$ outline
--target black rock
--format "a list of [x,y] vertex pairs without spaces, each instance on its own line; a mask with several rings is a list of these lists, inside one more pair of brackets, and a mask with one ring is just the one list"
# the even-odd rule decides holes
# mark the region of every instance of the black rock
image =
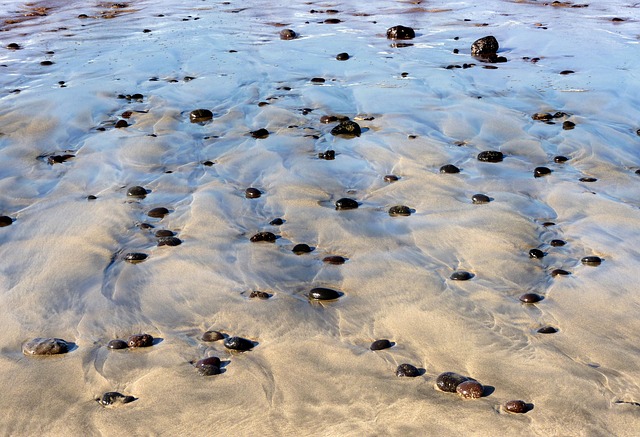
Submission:
[[168,237],[160,237],[158,240],[158,246],[177,246],[181,244],[183,242],[179,238],[171,236],[166,236]]
[[460,169],[454,165],[450,164],[446,165],[445,165],[440,168],[440,173],[449,174],[453,174],[460,173]]
[[276,241],[276,235],[270,232],[259,232],[251,237],[250,240],[252,242],[267,242],[272,243]]
[[358,207],[358,202],[353,199],[347,198],[341,198],[335,202],[335,206],[336,210],[342,210],[357,209]]
[[88,195],[87,198],[87,200],[91,201],[92,200],[96,200],[97,198],[97,196],[93,195]]
[[493,36],[487,36],[474,41],[471,47],[471,54],[474,56],[484,56],[497,53],[499,46],[497,39]]
[[291,40],[297,38],[297,33],[291,29],[284,29],[279,32],[280,39],[285,40]]
[[396,370],[396,376],[401,377],[416,377],[420,375],[420,373],[418,369],[414,366],[410,364],[404,363],[398,366]]
[[551,273],[551,274],[553,277],[558,276],[566,276],[571,274],[571,273],[565,270],[561,269],[554,269]]
[[565,245],[566,243],[565,241],[557,239],[555,239],[550,241],[550,245],[554,247],[560,247]]
[[296,254],[297,255],[308,253],[310,253],[312,250],[310,246],[306,244],[302,243],[298,244],[293,247],[292,252]]
[[129,337],[127,343],[129,348],[148,347],[152,346],[154,340],[152,336],[148,334],[137,334]]
[[488,195],[480,194],[476,194],[472,196],[472,202],[475,204],[485,204],[490,202],[491,200]]
[[198,123],[208,121],[212,119],[213,118],[213,114],[210,110],[206,109],[197,109],[190,112],[190,121],[193,123]]
[[538,121],[549,121],[553,118],[554,118],[552,114],[548,113],[535,113],[532,115],[532,119]]
[[519,299],[521,302],[530,304],[540,302],[543,298],[543,297],[535,293],[527,293],[522,295]]
[[200,367],[208,365],[217,366],[215,367],[220,367],[221,363],[221,361],[218,357],[212,356],[213,357],[209,357],[198,360],[195,364],[195,367]]
[[455,393],[458,385],[469,380],[471,378],[452,372],[445,372],[436,377],[436,385],[439,390],[446,392]]
[[254,343],[247,339],[239,337],[230,337],[224,340],[224,346],[228,349],[240,351],[246,351],[250,350],[254,347]]
[[126,396],[118,392],[108,392],[103,394],[103,395],[98,401],[101,405],[106,406],[112,406],[116,404],[124,404],[129,403],[136,400],[136,398],[132,396]]
[[7,216],[0,216],[0,227],[5,227],[10,225],[13,223],[13,219],[11,217]]
[[591,183],[596,182],[597,180],[597,178],[587,177],[583,177],[579,179],[580,182]]
[[336,265],[340,265],[345,263],[346,261],[345,257],[339,256],[328,256],[324,258],[323,257],[323,262],[330,264]]
[[147,193],[147,191],[144,187],[140,186],[132,186],[134,187],[130,187],[127,191],[127,196],[131,197],[142,198],[146,197]]
[[395,182],[399,180],[399,177],[395,175],[385,175],[383,179],[386,182],[390,183]]
[[260,128],[260,129],[253,131],[250,132],[250,134],[253,138],[260,139],[264,139],[268,137],[269,135],[269,131],[263,128]]
[[261,191],[255,188],[247,188],[245,191],[245,197],[251,199],[257,198],[261,197]]
[[196,366],[196,367],[199,374],[203,376],[210,376],[217,375],[221,373],[221,371],[220,367],[214,365],[208,364],[202,364],[204,365]]
[[386,349],[390,348],[393,346],[391,342],[387,339],[381,339],[375,341],[370,345],[370,349],[374,351]]
[[596,256],[586,256],[581,259],[581,263],[585,265],[592,266],[598,266],[601,264],[602,260],[600,257]]
[[9,43],[7,46],[7,48],[13,50],[17,50],[21,49],[21,46],[19,44],[15,43]]
[[223,339],[224,339],[224,335],[218,331],[207,331],[201,336],[202,341],[209,342],[217,341]]
[[554,162],[557,163],[564,163],[568,161],[570,159],[564,156],[560,155],[554,157]]
[[415,38],[415,32],[412,28],[403,26],[399,24],[398,26],[394,26],[388,29],[386,33],[388,39],[397,39],[404,40],[411,39]]
[[455,271],[450,277],[450,279],[460,281],[465,281],[470,279],[474,277],[475,276],[471,273],[466,271]]
[[164,229],[160,230],[157,230],[155,234],[155,236],[159,238],[164,237],[171,237],[175,235],[176,234],[172,231]]
[[249,296],[251,298],[265,299],[269,299],[272,295],[268,293],[261,291],[252,291]]
[[545,176],[551,174],[552,171],[549,168],[545,167],[536,167],[534,171],[534,177],[536,177],[536,178]]
[[135,264],[139,263],[147,259],[149,255],[142,253],[128,253],[124,256],[124,260],[130,263]]
[[336,59],[340,61],[345,61],[349,59],[350,57],[350,55],[348,53],[344,52],[342,53],[338,53],[340,54],[336,55]]
[[563,130],[571,130],[575,128],[575,123],[570,121],[564,121],[563,124]]
[[529,252],[529,257],[535,259],[540,259],[544,257],[546,255],[539,249],[531,249]]
[[351,137],[357,136],[358,138],[361,134],[361,129],[359,125],[355,122],[350,120],[343,120],[336,126],[331,130],[331,134],[335,136],[342,135],[342,136]]
[[52,165],[61,163],[65,162],[70,159],[75,157],[75,155],[67,154],[63,154],[65,155],[57,155],[49,156],[47,160],[48,164]]
[[537,332],[543,334],[550,334],[557,333],[558,331],[558,329],[554,327],[550,326],[545,326],[538,329]]
[[123,120],[118,120],[115,124],[114,128],[125,128],[129,126],[129,124],[127,121]]
[[283,224],[285,222],[280,218],[274,218],[269,224],[273,226],[279,226]]
[[503,161],[504,156],[502,152],[498,151],[483,151],[478,154],[477,159],[480,160],[478,161],[495,163]]
[[116,350],[119,349],[124,349],[128,348],[128,344],[124,340],[116,339],[111,341],[107,344],[107,348]]
[[329,160],[334,160],[335,158],[335,151],[333,150],[327,150],[326,152],[322,152],[318,154],[318,158],[320,159]]
[[334,300],[340,298],[340,293],[337,291],[332,289],[319,287],[320,288],[313,288],[309,293],[309,298],[313,300]]
[[23,354],[28,355],[50,355],[63,354],[69,352],[69,345],[65,340],[58,338],[35,338],[23,344],[22,349]]
[[399,216],[409,216],[411,215],[411,211],[409,207],[402,205],[398,205],[390,208],[388,212],[390,216],[394,217]]
[[148,211],[147,215],[150,217],[157,218],[162,218],[168,214],[169,214],[169,210],[167,208],[163,207],[157,207],[159,208],[154,208],[149,211]]

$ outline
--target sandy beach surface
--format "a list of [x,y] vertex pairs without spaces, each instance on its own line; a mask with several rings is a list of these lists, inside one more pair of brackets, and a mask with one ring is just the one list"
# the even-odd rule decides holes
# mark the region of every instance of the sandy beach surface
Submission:
[[[304,2],[228,1],[28,2],[9,0],[0,7],[0,411],[0,434],[15,436],[162,435],[305,436],[640,436],[640,153],[640,3],[624,0],[579,3],[542,1],[336,1]],[[475,379],[485,387],[479,400],[435,389],[437,376],[450,371]],[[33,338],[63,338],[67,353],[36,357],[22,351]],[[496,59],[472,57],[471,43],[490,34],[500,43]],[[145,332],[155,338],[150,347],[109,349],[109,341]],[[360,136],[333,135],[339,122],[326,117],[348,118],[360,127]],[[205,357],[219,357],[215,375],[202,376],[194,364]],[[414,39],[388,40],[387,29],[399,25],[415,29]],[[337,290],[341,297],[326,301],[308,298],[313,288]],[[224,346],[234,336],[252,341],[252,350],[236,352]],[[110,391],[135,398],[105,406],[96,401]],[[509,413],[503,406],[512,399],[525,401],[526,413]],[[419,376],[395,376],[400,364],[415,365]],[[211,110],[211,119],[191,123],[192,110]],[[356,209],[337,210],[334,203],[346,197],[357,202]],[[477,159],[484,151],[502,152],[500,163]],[[275,242],[251,242],[258,232],[272,232]],[[220,331],[225,340],[202,341],[205,331]],[[371,343],[386,338],[393,347],[372,351]],[[146,254],[142,263],[127,262],[127,254]],[[522,294],[537,294],[539,303],[522,303]],[[405,206],[405,215],[389,215],[393,206]],[[310,253],[293,253],[297,244],[308,244]],[[324,260],[331,255],[345,258],[340,266]],[[254,187],[261,196],[248,199],[245,189]],[[167,208],[158,218],[147,215],[154,208]],[[459,173],[441,172],[445,165],[457,166]],[[280,38],[286,28],[296,33],[293,39]],[[146,197],[127,194],[139,185]]]

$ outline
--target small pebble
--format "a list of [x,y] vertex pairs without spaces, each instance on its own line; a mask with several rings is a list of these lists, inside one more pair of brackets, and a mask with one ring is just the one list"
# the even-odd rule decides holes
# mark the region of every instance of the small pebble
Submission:
[[321,123],[326,124],[333,123],[338,121],[338,117],[331,115],[323,115],[325,116],[321,116],[320,121]]
[[93,195],[88,195],[87,198],[87,200],[96,200],[97,198],[97,196]]
[[112,406],[116,404],[124,404],[129,403],[136,400],[133,396],[126,396],[118,392],[108,392],[103,394],[103,395],[98,401],[101,405],[106,406]]
[[309,80],[313,83],[324,83],[327,81],[323,78],[319,77],[315,77]]
[[65,340],[58,338],[35,338],[23,344],[22,349],[23,354],[28,355],[50,355],[63,354],[69,352],[69,345]]
[[598,266],[601,264],[602,260],[600,257],[596,256],[586,256],[581,259],[581,263],[588,266]]
[[45,66],[49,66],[54,64],[54,62],[52,61],[47,60],[40,62],[40,65]]
[[399,180],[399,177],[395,175],[385,175],[383,179],[385,180],[383,181],[390,183],[395,182]]
[[116,339],[111,341],[107,344],[107,348],[110,349],[116,350],[121,349],[126,349],[128,348],[128,344],[124,340]]
[[534,171],[534,177],[538,178],[539,177],[545,176],[551,174],[552,171],[549,168],[545,167],[536,167]]
[[381,339],[373,342],[370,346],[371,351],[376,351],[390,348],[392,347],[392,343],[387,339]]
[[140,263],[148,258],[148,255],[143,253],[128,253],[124,256],[124,260],[127,262],[134,264]]
[[129,348],[148,347],[152,346],[154,338],[148,334],[137,334],[129,337],[127,343]]
[[531,304],[536,303],[542,300],[544,298],[543,297],[535,293],[527,293],[520,296],[519,300],[524,303]]
[[472,196],[472,200],[473,204],[485,204],[490,203],[491,199],[486,195],[482,194],[476,194]]
[[240,351],[246,351],[250,350],[254,347],[254,343],[247,339],[239,337],[230,337],[224,340],[224,346],[228,349]]
[[260,291],[252,291],[249,296],[251,298],[265,299],[269,299],[272,295],[268,293]]
[[13,223],[13,219],[11,217],[7,216],[0,216],[0,227],[5,227],[10,225]]
[[158,240],[158,246],[177,246],[181,244],[182,242],[183,241],[178,238],[173,236],[169,236],[165,237],[160,237]]
[[115,128],[125,128],[129,126],[129,124],[127,121],[123,120],[118,120],[115,124]]
[[339,256],[328,256],[324,258],[323,257],[323,262],[334,265],[340,265],[345,263],[346,261],[345,257]]
[[213,116],[213,114],[210,110],[206,109],[197,109],[190,112],[190,119],[191,123],[199,123],[207,121],[212,120]]
[[570,121],[564,121],[563,124],[563,130],[571,130],[575,128],[575,123]]
[[290,40],[294,39],[298,36],[296,32],[291,29],[284,29],[279,32],[280,39],[285,40]]
[[212,356],[213,357],[209,357],[198,360],[195,364],[195,367],[201,367],[206,365],[217,366],[215,367],[220,367],[221,363],[221,361],[218,357]]
[[268,137],[269,135],[269,131],[263,128],[260,128],[260,129],[253,131],[250,132],[250,134],[253,138],[260,139],[264,139]]
[[588,177],[583,177],[579,179],[580,182],[591,183],[596,182],[597,180],[596,178]]
[[253,199],[261,197],[261,191],[255,188],[247,188],[245,191],[245,197],[249,199]]
[[554,157],[554,162],[557,163],[564,163],[570,159],[564,156],[559,155]]
[[480,160],[478,161],[495,163],[503,161],[504,156],[502,152],[498,151],[483,151],[478,154],[477,159]]
[[477,399],[482,397],[484,390],[483,386],[476,381],[470,380],[460,383],[456,388],[456,392],[464,398],[469,399]]
[[159,238],[164,237],[171,237],[175,235],[176,234],[172,231],[168,230],[164,229],[166,230],[157,230],[155,234],[155,236]]
[[516,413],[520,414],[525,413],[528,411],[527,405],[524,401],[520,400],[509,400],[511,401],[507,401],[504,405],[504,409],[509,412],[512,413]]
[[554,327],[550,326],[545,326],[538,329],[537,332],[543,334],[550,334],[557,333],[558,331],[558,329]]
[[540,259],[544,257],[546,255],[539,249],[531,249],[529,252],[529,257],[535,259]]
[[472,273],[465,271],[455,271],[450,277],[450,279],[460,281],[465,281],[470,279],[474,276]]
[[557,239],[555,239],[550,241],[550,245],[554,247],[560,247],[565,245],[566,243],[565,241]]
[[335,151],[333,150],[327,150],[326,152],[322,152],[318,154],[318,158],[320,159],[329,160],[334,160],[335,158]]
[[559,73],[559,74],[564,75],[572,74],[576,72],[572,70],[564,70]]
[[415,377],[419,376],[420,373],[418,369],[414,366],[410,364],[405,363],[399,365],[396,370],[396,376],[401,377]]
[[390,208],[388,212],[390,216],[394,217],[401,216],[409,216],[411,215],[411,211],[409,207],[402,205],[397,205],[399,206],[394,206]]
[[150,217],[157,218],[162,218],[169,214],[169,210],[167,208],[163,207],[157,207],[159,208],[154,208],[149,211],[148,211],[147,215]]
[[549,113],[535,113],[532,115],[532,119],[538,121],[548,121],[552,119],[553,117],[553,115]]
[[446,392],[455,393],[458,385],[469,380],[469,378],[465,376],[452,372],[445,372],[436,377],[436,385],[439,390]]
[[558,276],[566,276],[571,274],[571,273],[565,270],[561,269],[555,269],[551,272],[551,276],[553,277]]
[[270,232],[259,232],[251,237],[250,240],[252,242],[267,242],[272,243],[276,241],[276,235]]
[[15,43],[11,43],[7,45],[7,48],[13,50],[17,50],[21,49],[21,46],[19,44]]
[[386,33],[387,38],[397,40],[397,39],[404,40],[411,39],[415,38],[415,32],[412,28],[400,25],[394,26],[388,29]]
[[309,293],[308,297],[313,300],[334,300],[340,298],[340,293],[337,291],[332,289],[319,287],[320,288],[313,288]]
[[201,364],[203,365],[196,366],[198,373],[203,376],[210,376],[217,375],[221,373],[221,370],[219,366],[217,366],[209,364]]
[[273,226],[279,226],[283,224],[285,222],[280,218],[274,218],[269,224]]
[[350,55],[348,53],[344,52],[342,53],[338,53],[340,54],[336,55],[336,59],[340,61],[345,61],[349,59],[350,57]]
[[359,137],[361,134],[361,130],[360,126],[356,122],[349,120],[343,120],[336,126],[331,130],[331,134],[335,136],[341,135],[347,137]]
[[353,199],[347,198],[341,198],[335,202],[335,209],[338,210],[342,210],[357,209],[359,205],[358,206],[358,202]]
[[127,191],[127,196],[131,197],[142,198],[146,197],[147,193],[147,191],[144,187],[140,186],[132,186],[134,187],[130,187]]
[[446,165],[445,165],[440,168],[440,173],[449,174],[453,174],[460,173],[460,169],[454,165],[450,164]]
[[310,246],[306,244],[302,243],[298,244],[293,247],[292,252],[297,255],[305,254],[306,253],[310,253],[312,250]]
[[224,339],[224,335],[218,331],[216,331],[210,330],[212,331],[207,331],[202,335],[201,340],[206,342],[210,342],[217,341],[223,339]]
[[330,19],[325,19],[324,22],[326,24],[337,24],[341,22],[341,20],[336,18],[328,18]]
[[49,156],[47,159],[48,164],[52,165],[60,163],[63,163],[70,159],[75,157],[75,155],[66,154],[64,155],[57,155]]

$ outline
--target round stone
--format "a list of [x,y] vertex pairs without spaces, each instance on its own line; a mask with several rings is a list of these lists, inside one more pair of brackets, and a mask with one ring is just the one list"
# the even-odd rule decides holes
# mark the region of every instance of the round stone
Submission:
[[326,124],[333,123],[338,121],[338,117],[333,115],[324,115],[320,117],[320,122],[324,124]]
[[496,54],[499,48],[498,40],[493,36],[490,35],[479,39],[473,42],[471,46],[471,54],[474,56],[482,56],[487,55]]
[[147,191],[144,187],[140,186],[132,186],[134,187],[130,187],[127,191],[127,196],[132,197],[138,198],[142,198],[146,197],[147,193]]
[[142,262],[148,258],[148,255],[143,253],[127,253],[124,257],[125,261],[130,263],[135,264]]
[[318,158],[320,159],[329,160],[334,160],[335,158],[335,151],[333,150],[327,150],[326,152],[322,152],[318,154]]
[[415,377],[419,376],[420,373],[418,369],[414,366],[410,364],[404,363],[398,366],[396,370],[396,376],[401,377]]
[[327,81],[324,78],[320,77],[315,77],[310,79],[310,80],[312,83],[316,83],[321,84],[319,83],[324,83]]
[[345,263],[346,261],[345,257],[339,256],[328,256],[324,258],[323,257],[323,262],[330,264],[336,265],[340,265]]
[[483,386],[476,381],[470,380],[460,383],[456,388],[456,392],[464,398],[469,399],[476,399],[482,397],[484,390]]
[[69,352],[69,345],[65,340],[58,338],[35,338],[23,344],[22,351],[25,355],[50,355],[63,354]]
[[399,180],[399,177],[395,175],[385,175],[383,179],[385,180],[383,181],[390,183],[395,182]]
[[445,372],[436,377],[436,385],[439,390],[446,392],[455,393],[458,385],[469,380],[469,378],[465,376],[458,374],[454,372]]
[[575,128],[575,123],[570,121],[564,121],[562,126],[564,130],[571,130]]
[[114,339],[116,340],[112,340],[107,344],[107,348],[116,350],[119,349],[124,349],[128,348],[128,344],[124,340],[118,339]]
[[340,61],[345,61],[349,59],[350,57],[350,55],[348,53],[344,52],[342,53],[338,53],[340,54],[336,55],[336,59]]
[[455,271],[450,277],[450,279],[460,281],[465,281],[470,279],[474,277],[475,276],[471,273],[466,271]]
[[394,26],[388,29],[387,30],[386,35],[388,39],[392,39],[397,40],[397,39],[404,40],[411,39],[415,38],[415,32],[412,28],[400,25]]
[[247,339],[239,337],[230,337],[224,340],[224,346],[228,349],[240,351],[248,351],[254,347],[254,343]]
[[21,49],[21,46],[19,44],[15,43],[9,43],[7,46],[7,48],[13,50],[17,50]]
[[554,157],[554,162],[557,163],[564,163],[568,161],[570,159],[564,156],[559,155]]
[[601,264],[602,260],[600,257],[594,256],[586,256],[581,259],[582,264],[590,266],[598,266]]
[[398,205],[390,208],[388,212],[390,216],[394,217],[401,216],[409,216],[411,215],[411,211],[409,207],[402,205]]
[[557,239],[555,239],[550,241],[550,245],[554,247],[560,247],[565,245],[566,243],[565,241]]
[[209,342],[220,341],[218,340],[224,339],[224,335],[218,331],[216,331],[210,330],[212,331],[207,331],[201,336],[202,341]]
[[219,367],[220,367],[221,363],[221,361],[218,357],[212,356],[213,357],[209,357],[198,360],[195,364],[195,367],[200,367],[208,365]]
[[319,288],[314,288],[308,293],[309,299],[316,300],[335,300],[340,297],[340,293],[335,290],[327,288],[317,287]]
[[546,255],[539,249],[531,249],[529,252],[529,257],[533,259],[540,259],[544,257]]
[[129,337],[127,343],[129,348],[148,347],[152,346],[154,340],[152,336],[148,334],[137,334]]
[[266,300],[264,299],[269,299],[272,295],[268,293],[261,291],[252,291],[249,296],[251,298],[256,298]]
[[190,119],[191,123],[199,123],[207,121],[212,120],[213,116],[213,114],[210,110],[206,109],[197,109],[190,112]]
[[542,177],[551,174],[552,171],[548,168],[546,167],[538,167],[534,169],[534,177],[539,178],[537,177]]
[[476,194],[472,196],[472,200],[473,204],[486,204],[490,202],[491,200],[488,195],[480,194]]
[[514,413],[522,414],[527,412],[527,405],[524,401],[520,400],[511,400],[509,401],[508,401],[504,404],[504,408],[507,412]]
[[13,222],[12,218],[8,216],[0,216],[0,227],[5,227],[11,225]]
[[251,199],[257,198],[261,197],[261,191],[255,188],[247,188],[245,191],[245,197]]
[[209,364],[202,364],[204,365],[196,366],[196,367],[199,374],[203,376],[208,376],[217,375],[221,373],[221,370],[219,366],[217,366]]
[[118,120],[115,124],[114,128],[125,128],[129,126],[129,124],[127,121],[123,120]]
[[545,326],[538,329],[537,332],[543,334],[550,334],[557,333],[558,331],[558,329],[554,327],[550,326]]
[[343,120],[336,126],[331,130],[331,134],[335,136],[339,136],[340,135],[348,137],[352,137],[357,136],[358,138],[361,134],[361,129],[358,123],[350,120]]
[[358,203],[356,200],[349,198],[341,198],[335,202],[335,206],[336,210],[342,210],[357,209],[358,207]]
[[551,274],[553,277],[558,276],[566,276],[571,274],[571,273],[565,270],[561,269],[556,269],[552,270]]
[[158,240],[158,246],[177,246],[181,244],[182,242],[183,241],[178,238],[173,236],[169,236],[165,237],[160,237]]
[[253,131],[250,132],[250,134],[253,138],[260,139],[264,139],[268,137],[269,135],[269,131],[263,128],[260,128],[260,129]]
[[392,343],[387,339],[381,339],[375,341],[370,345],[370,349],[373,351],[381,350],[390,348],[392,347]]
[[284,29],[279,32],[280,39],[285,40],[290,40],[294,39],[298,36],[296,32],[291,29]]
[[108,392],[103,394],[103,395],[98,401],[101,405],[106,406],[112,406],[118,404],[124,404],[129,403],[135,400],[135,397],[131,396],[126,396],[118,392]]
[[478,161],[495,163],[503,161],[504,156],[502,152],[498,151],[483,151],[478,154],[477,159],[480,160]]
[[155,234],[155,236],[159,238],[162,237],[171,237],[175,235],[175,233],[174,232],[169,230],[164,229],[162,230],[157,230]]
[[250,240],[252,242],[265,242],[274,243],[276,240],[276,235],[270,232],[259,232],[251,237]]
[[454,165],[450,164],[446,165],[445,165],[440,168],[440,173],[449,174],[453,174],[460,173],[460,169]]
[[519,300],[524,303],[531,304],[536,303],[542,300],[544,298],[543,297],[535,293],[527,293],[520,296]]
[[169,210],[167,208],[163,207],[157,207],[159,208],[154,208],[149,211],[148,211],[147,215],[150,217],[157,218],[162,218],[169,214]]
[[274,218],[269,224],[273,226],[279,226],[283,224],[285,222],[280,218]]
[[298,244],[293,247],[292,252],[296,254],[297,255],[305,254],[306,253],[310,253],[312,250],[310,246],[306,244],[302,243]]

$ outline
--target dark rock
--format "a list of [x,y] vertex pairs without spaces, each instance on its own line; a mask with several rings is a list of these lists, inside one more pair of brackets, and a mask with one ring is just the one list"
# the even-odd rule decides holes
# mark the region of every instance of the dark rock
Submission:
[[550,245],[554,247],[560,247],[565,245],[566,243],[565,241],[557,239],[555,239],[550,241]]
[[324,22],[326,24],[337,24],[341,22],[341,20],[336,18],[328,18],[330,19],[325,19]]
[[209,342],[217,341],[223,339],[224,339],[224,335],[218,331],[207,331],[201,336],[202,341]]
[[571,273],[565,270],[561,269],[555,269],[551,272],[551,276],[553,277],[558,276],[566,276],[571,274]]
[[280,39],[285,40],[291,40],[297,38],[297,33],[291,29],[284,29],[279,32]]
[[383,179],[385,180],[383,181],[390,183],[395,182],[399,180],[399,177],[395,175],[385,175]]
[[337,60],[341,61],[345,61],[349,59],[350,57],[350,55],[348,53],[344,52],[343,53],[339,53],[336,57]]
[[557,333],[558,331],[558,329],[554,327],[550,326],[545,326],[538,329],[537,332],[543,334],[550,334]]
[[65,340],[58,338],[35,338],[23,344],[22,349],[23,354],[28,355],[50,355],[63,354],[69,352],[69,345]]
[[115,124],[115,128],[125,128],[129,126],[129,124],[127,121],[123,120],[118,120]]
[[250,240],[252,242],[265,242],[274,243],[276,240],[276,235],[270,232],[259,232],[251,237]]
[[292,252],[298,255],[312,252],[312,248],[308,245],[303,243],[299,244],[298,244],[293,247]]
[[269,131],[263,128],[260,128],[260,129],[253,131],[250,132],[250,134],[253,138],[260,139],[264,139],[268,137],[269,135]]
[[217,375],[221,373],[221,371],[220,367],[214,365],[208,364],[202,364],[204,365],[196,366],[196,367],[199,374],[203,376],[210,376]]
[[149,255],[142,253],[128,253],[124,256],[124,260],[130,263],[135,264],[139,263],[147,259]]
[[195,364],[195,367],[200,367],[209,365],[213,366],[220,367],[221,363],[221,361],[218,357],[212,356],[213,357],[209,357],[198,360]]
[[49,60],[45,60],[45,61],[40,62],[40,65],[45,66],[49,66],[54,64],[54,62]]
[[320,121],[321,123],[326,124],[333,123],[338,121],[338,117],[333,115],[323,115],[325,116],[321,116]]
[[214,164],[215,163],[209,160],[207,160],[202,163],[202,164],[206,166],[213,166]]
[[396,370],[396,376],[401,377],[416,377],[420,375],[420,373],[418,369],[414,366],[410,364],[404,363],[398,366]]
[[252,291],[249,296],[250,298],[269,299],[272,295],[268,293],[260,291]]
[[529,257],[535,259],[540,259],[544,257],[546,255],[539,249],[531,249],[529,252]]
[[455,271],[450,277],[450,279],[460,281],[465,281],[470,279],[474,277],[475,276],[471,273],[466,271]]
[[150,217],[157,218],[162,218],[167,215],[169,214],[169,210],[167,208],[163,207],[157,207],[159,208],[154,208],[149,211],[148,211],[147,215]]
[[473,380],[469,380],[461,383],[456,387],[456,392],[464,398],[469,399],[476,399],[482,397],[484,391],[484,387],[478,382]]
[[486,162],[496,163],[502,161],[504,156],[502,152],[498,151],[483,151],[478,154],[477,158],[479,161]]
[[177,246],[181,244],[183,242],[179,238],[171,236],[166,236],[168,237],[160,237],[158,240],[158,246]]
[[171,237],[175,235],[176,234],[172,231],[164,229],[165,230],[160,230],[156,231],[155,236],[159,238],[164,237]]
[[580,182],[591,183],[596,182],[597,180],[597,178],[587,177],[583,177],[579,179]]
[[474,41],[471,47],[471,54],[474,56],[484,56],[497,53],[499,46],[497,39],[493,36],[487,36]]
[[553,118],[554,118],[552,114],[548,113],[536,113],[532,115],[532,119],[534,120],[541,121],[549,121]]
[[136,398],[132,396],[126,396],[118,392],[108,392],[103,394],[103,395],[98,401],[101,405],[106,406],[112,406],[118,404],[124,404],[132,402],[136,400]]
[[543,298],[543,297],[535,293],[527,293],[520,296],[519,300],[524,303],[530,304],[540,302]]
[[251,199],[257,198],[261,197],[261,191],[255,188],[247,188],[245,191],[245,197]]
[[327,150],[326,152],[322,152],[318,154],[318,158],[320,159],[329,160],[334,160],[335,158],[335,151],[333,150]]
[[327,81],[323,78],[319,77],[315,77],[309,80],[313,83],[324,83]]
[[538,167],[534,169],[534,177],[539,178],[537,177],[542,177],[551,174],[552,171],[548,168],[546,167]]
[[230,337],[224,340],[224,346],[228,349],[240,351],[246,351],[250,350],[254,347],[254,343],[247,339],[239,337]]
[[390,216],[394,217],[401,216],[409,216],[411,215],[411,211],[409,207],[402,205],[398,205],[390,208],[388,212]]
[[509,400],[511,401],[507,401],[504,405],[504,408],[507,412],[520,414],[525,413],[529,410],[527,405],[524,401],[520,400]]
[[115,339],[110,341],[107,345],[107,348],[116,350],[120,349],[124,349],[128,348],[128,343],[123,340],[119,339]]
[[381,339],[375,341],[370,345],[370,349],[374,351],[386,349],[390,348],[393,346],[391,342],[387,339]]
[[350,120],[343,120],[336,126],[331,130],[331,134],[335,136],[342,135],[342,136],[351,137],[357,136],[358,138],[361,134],[361,129],[359,125],[355,122]]
[[557,163],[564,163],[570,159],[564,156],[559,155],[559,156],[554,157],[554,162]]
[[415,32],[412,28],[403,26],[399,24],[398,26],[394,26],[388,29],[386,33],[388,39],[401,40],[406,40],[415,38]]
[[452,372],[445,372],[436,377],[436,385],[439,390],[446,392],[455,393],[458,385],[469,380],[469,378],[465,376]]
[[98,198],[94,195],[88,195],[87,198],[87,200],[95,200]]
[[323,262],[330,264],[336,265],[340,265],[345,263],[346,259],[344,257],[338,256],[328,256],[324,258],[323,257]]
[[592,266],[598,266],[601,264],[602,260],[600,257],[596,256],[586,256],[581,259],[581,263],[585,265]]
[[576,72],[572,70],[564,70],[559,73],[559,74],[564,75],[572,74]]
[[570,121],[564,121],[563,124],[563,129],[566,130],[571,130],[575,128],[575,123]]
[[280,218],[274,218],[270,223],[270,225],[275,226],[279,226],[283,224],[285,222]]
[[472,196],[472,202],[475,204],[483,204],[490,203],[491,199],[487,195],[481,194],[476,194]]
[[190,112],[190,119],[191,123],[199,123],[207,121],[212,120],[213,116],[213,114],[210,110],[206,109],[197,109]]
[[148,334],[137,334],[129,337],[127,343],[129,348],[148,347],[152,346],[154,340],[152,336]]
[[5,227],[10,225],[13,223],[13,219],[11,217],[7,216],[0,216],[0,227]]
[[336,210],[342,210],[357,209],[358,207],[358,202],[353,199],[347,198],[341,198],[335,202],[335,206]]
[[453,174],[460,173],[460,169],[454,165],[450,164],[446,165],[445,165],[440,168],[440,173],[449,174]]
[[48,164],[52,165],[65,162],[70,159],[75,157],[75,155],[67,154],[63,155],[57,155],[49,156],[47,160]]
[[340,294],[338,291],[331,289],[318,287],[320,288],[313,288],[309,293],[309,298],[313,300],[334,300],[340,298]]
[[127,191],[127,196],[131,197],[142,198],[146,197],[147,193],[147,191],[144,187],[140,186],[132,186],[134,187],[130,187]]
[[7,45],[7,48],[11,50],[17,50],[21,49],[21,46],[19,44],[15,43],[11,43]]

